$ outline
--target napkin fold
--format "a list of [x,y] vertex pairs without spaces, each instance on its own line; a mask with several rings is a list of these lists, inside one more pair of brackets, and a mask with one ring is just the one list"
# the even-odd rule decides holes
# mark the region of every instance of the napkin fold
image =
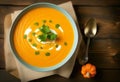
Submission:
[[[40,72],[34,71],[26,67],[17,60],[11,52],[9,45],[8,47],[9,43],[9,39],[8,41],[10,27],[14,20],[21,11],[20,9],[19,11],[15,11],[14,13],[9,14],[5,17],[4,28],[4,45],[5,61],[6,71],[7,71],[11,74],[20,79],[21,79],[21,82],[25,82],[36,79],[49,76],[55,74],[57,74],[63,77],[68,78],[69,78],[72,72],[74,65],[77,55],[78,49],[79,51],[79,46],[81,43],[82,36],[80,37],[79,38],[79,43],[77,47],[78,47],[76,51],[69,61],[61,67],[55,70],[46,72]],[[59,5],[57,6],[59,6],[66,10],[72,17],[76,23],[77,25],[78,27],[78,25],[76,17],[73,6],[72,7],[72,2],[70,1]],[[80,31],[78,30],[80,35],[81,35]]]

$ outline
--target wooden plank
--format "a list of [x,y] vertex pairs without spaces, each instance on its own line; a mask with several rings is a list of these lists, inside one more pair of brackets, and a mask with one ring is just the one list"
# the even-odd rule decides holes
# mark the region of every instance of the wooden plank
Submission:
[[[71,76],[70,79],[64,78],[58,75],[54,75],[46,77],[39,79],[37,79],[29,82],[49,82],[47,81],[52,82],[57,82],[55,81],[59,82],[63,81],[61,82],[79,82],[77,81],[84,82],[119,82],[120,81],[119,76],[120,72],[119,68],[118,70],[114,70],[108,69],[106,70],[97,68],[97,73],[95,77],[93,78],[87,79],[83,78],[83,77],[80,72],[81,68],[81,66],[77,64],[76,64],[73,71]],[[4,70],[0,70],[0,81],[5,82],[9,81],[13,81],[20,82],[19,80],[9,74],[5,71]]]
[[3,48],[4,44],[4,40],[2,39],[0,39],[0,69],[4,69],[5,67],[4,54],[4,46]]
[[[89,59],[88,63],[90,63],[94,64],[97,68],[106,69],[120,69],[120,61],[119,63],[120,59],[120,53],[115,53],[117,54],[111,53],[96,53],[98,52],[94,53],[96,52],[90,53],[89,51],[88,55]],[[79,56],[77,57],[77,61],[78,63]],[[85,53],[81,54],[81,55],[85,55],[83,54]]]
[[78,74],[75,74],[77,75],[73,78],[70,79],[75,80],[72,82],[79,82],[77,81],[82,82],[120,82],[120,78],[119,80],[120,77],[119,76],[120,70],[108,70],[110,69],[105,70],[97,69],[97,73],[95,77],[93,78],[88,79],[84,78],[83,77],[78,70]]
[[73,4],[75,5],[88,6],[106,6],[104,7],[109,6],[119,6],[120,2],[119,0],[98,0],[100,1],[96,0],[72,0]]
[[[117,70],[111,70],[107,69],[109,70],[104,70],[98,69],[98,74],[97,74],[95,79],[96,81],[97,82],[120,82],[120,77],[119,76],[120,70],[119,69]],[[92,80],[94,80],[93,78]]]
[[[99,38],[104,39],[108,38],[107,39],[109,38],[114,39],[119,39],[120,37],[120,27],[119,29],[120,25],[120,14],[119,10],[120,12],[120,7],[115,8],[117,7],[75,7],[76,14],[78,18],[79,23],[81,31],[84,37],[85,37],[83,31],[84,33],[84,28],[87,21],[90,17],[92,17],[96,18],[97,25],[98,29],[97,34],[94,38]],[[116,12],[118,13],[115,13]]]
[[[88,15],[88,16],[93,15],[97,16],[96,15],[100,16],[104,18],[105,17],[109,17],[113,18],[114,17],[119,16],[120,11],[119,13],[118,11],[120,10],[120,7],[112,7],[114,6],[108,7],[96,7],[98,6],[94,7],[95,6],[91,7],[87,6],[89,7],[85,6],[85,7],[78,6],[74,6],[76,11],[78,12],[76,13],[81,13],[79,15],[83,14],[81,15],[85,16]],[[116,18],[119,20],[120,20],[120,19]],[[114,20],[115,20],[115,19],[114,18]]]
[[[120,68],[116,69],[104,68],[106,69],[102,68],[98,68],[100,67],[98,65],[100,64],[97,65],[93,63],[91,64],[94,64],[96,66],[97,72],[96,76],[93,78],[88,79],[84,78],[83,77],[80,72],[81,70],[81,64],[80,66],[78,62],[76,62],[72,73],[69,81],[67,82],[73,82],[71,81],[75,82],[79,82],[77,81],[82,82],[119,82],[120,80],[119,78]],[[105,67],[107,67],[106,65]]]
[[29,82],[49,82],[47,81],[52,82],[57,82],[55,81],[59,82],[63,81],[61,82],[119,82],[120,81],[119,76],[120,70],[118,69],[114,70],[110,69],[105,70],[107,69],[103,69],[97,68],[97,73],[95,77],[93,78],[88,79],[84,78],[83,77],[80,72],[81,70],[81,64],[80,66],[77,62],[76,64],[71,75],[70,79],[64,78],[58,75],[54,75],[46,77],[39,79],[37,79]]
[[25,0],[19,1],[21,0],[15,0],[10,2],[9,0],[1,0],[0,3],[2,5],[6,4],[4,5],[8,4],[6,5],[28,5],[39,2],[47,2],[51,3],[58,4],[69,1],[70,0],[43,0],[45,1],[41,0]]
[[[120,53],[115,54],[109,53],[89,53],[89,61],[88,62],[93,64],[96,65],[97,68],[106,69],[120,69],[120,61],[119,63],[120,59]],[[108,56],[109,55],[111,56]]]
[[[120,2],[119,0],[98,0],[100,1],[96,0],[71,0],[72,1],[74,5],[81,5],[85,6],[83,5],[87,6],[85,5],[94,6],[119,6]],[[33,3],[39,2],[43,2],[43,0],[11,0],[13,1],[5,0],[0,0],[0,4],[4,5],[2,4],[6,5],[5,4],[9,5],[7,4],[12,5],[29,5]],[[58,4],[65,2],[70,1],[70,0],[44,0],[44,2],[48,2]]]
[[22,82],[20,80],[15,77],[4,70],[0,70],[0,82]]
[[19,10],[24,8],[22,7],[14,7],[4,6],[0,6],[0,38],[3,38],[4,37],[3,33],[4,35],[4,20],[6,15],[15,11],[15,10]]
[[120,52],[120,45],[119,47],[120,43],[120,39],[113,39],[107,38],[109,39],[91,39],[91,42],[89,48],[89,52],[99,52],[99,53],[103,52],[112,53],[116,53]]
[[0,34],[0,39],[3,39],[4,38],[4,34],[2,34],[4,33]]

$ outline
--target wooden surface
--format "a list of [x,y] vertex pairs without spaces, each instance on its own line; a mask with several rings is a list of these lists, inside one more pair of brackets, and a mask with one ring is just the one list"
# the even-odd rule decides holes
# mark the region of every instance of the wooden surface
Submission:
[[[59,76],[55,75],[48,77],[36,80],[30,82],[54,82],[58,81],[63,82],[112,82],[120,82],[120,40],[120,0],[72,0],[73,4],[77,17],[79,24],[83,37],[83,38],[86,43],[86,37],[85,37],[83,32],[84,28],[84,25],[89,18],[91,17],[95,17],[97,22],[98,30],[97,34],[93,39],[92,37],[89,49],[89,62],[97,66],[97,74],[94,78],[88,79],[84,79],[80,73],[79,70],[80,72],[81,65],[79,65],[77,60],[76,59],[76,64],[74,68],[73,72],[70,78],[71,79],[66,79]],[[5,68],[4,55],[3,42],[4,44],[4,17],[8,14],[16,10],[22,9],[28,5],[29,5],[36,2],[42,2],[42,0],[10,0],[12,1],[6,0],[0,0],[0,69],[3,71],[0,71],[0,79],[1,77],[1,72],[4,77],[5,72],[4,74],[3,72]],[[53,3],[58,4],[69,1],[70,0],[44,0],[44,2],[49,2]],[[5,81],[8,82],[10,81]]]

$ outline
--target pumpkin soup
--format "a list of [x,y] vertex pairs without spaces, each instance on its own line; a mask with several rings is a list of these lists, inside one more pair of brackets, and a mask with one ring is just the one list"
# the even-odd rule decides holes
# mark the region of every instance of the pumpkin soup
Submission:
[[48,67],[53,66],[61,62],[69,53],[73,45],[74,39],[74,34],[73,29],[71,24],[64,14],[63,14],[59,11],[55,9],[46,7],[40,7],[42,8],[37,8],[33,9],[28,12],[21,18],[16,26],[14,33],[14,46],[18,54],[22,59],[24,61],[33,66],[40,67]]

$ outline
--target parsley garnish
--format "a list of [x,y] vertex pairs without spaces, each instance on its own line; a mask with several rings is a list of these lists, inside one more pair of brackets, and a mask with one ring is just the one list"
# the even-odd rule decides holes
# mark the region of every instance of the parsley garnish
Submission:
[[43,49],[43,47],[40,47],[40,49]]
[[57,37],[57,35],[51,32],[51,33],[48,34],[47,38],[50,40],[55,40]]
[[50,53],[48,52],[44,54],[47,56],[50,56]]
[[33,43],[32,46],[37,47],[37,44],[35,43]]
[[35,51],[35,55],[39,55],[41,53],[39,51]]
[[42,34],[38,36],[38,40],[39,39],[42,41],[51,40],[55,40],[57,37],[57,35],[50,30],[49,26],[43,24],[41,28],[39,28],[42,33]]
[[64,42],[64,45],[67,46],[67,42]]
[[41,34],[43,35],[39,35],[38,38],[42,41],[46,41],[47,39],[47,34]]
[[57,43],[55,47],[58,48],[59,45]]
[[50,23],[52,23],[52,20],[49,20]]
[[32,39],[28,39],[29,42],[32,42]]
[[39,23],[37,22],[34,23],[35,26],[39,26]]
[[26,39],[27,37],[26,33],[23,38]]
[[48,21],[44,20],[43,19],[43,23],[46,23]]
[[49,33],[50,31],[49,26],[45,25],[42,25],[42,27],[40,29],[41,32],[45,33]]
[[58,24],[56,24],[55,27],[58,28],[61,26]]
[[32,34],[34,37],[36,33],[34,32]]

